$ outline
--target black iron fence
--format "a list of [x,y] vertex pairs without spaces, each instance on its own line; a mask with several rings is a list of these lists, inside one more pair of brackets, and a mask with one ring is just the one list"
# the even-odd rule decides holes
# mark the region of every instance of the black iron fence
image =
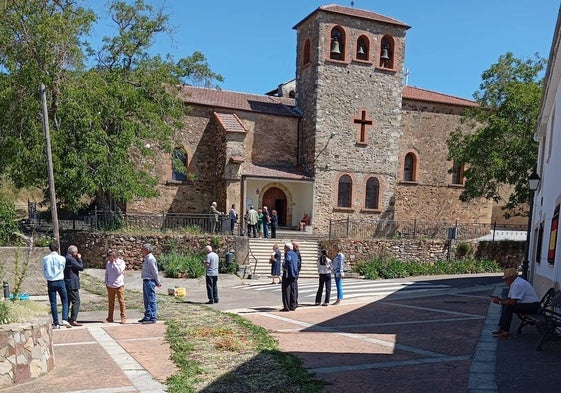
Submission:
[[[363,239],[380,238],[429,239],[446,239],[465,240],[485,237],[489,240],[496,240],[494,236],[509,232],[513,235],[523,236],[528,227],[518,225],[466,223],[435,221],[422,221],[418,220],[402,221],[380,219],[376,220],[349,220],[330,220],[328,235],[330,239],[345,238]],[[94,231],[126,229],[148,229],[160,231],[192,231],[196,232],[226,234],[230,232],[230,221],[228,215],[219,215],[217,222],[214,214],[196,213],[175,213],[125,214],[109,211],[94,210],[77,214],[59,214],[59,230],[64,231]],[[28,223],[32,223],[32,230],[50,230],[50,223],[40,219],[35,209],[31,208]]]
[[[225,234],[230,232],[230,221],[228,215],[219,215],[217,221],[214,214],[187,214],[173,213],[139,214],[124,214],[108,211],[95,210],[76,214],[59,214],[58,219],[60,231],[91,231],[116,230],[124,228],[131,229],[148,229],[160,231],[174,231],[189,230],[204,233],[216,233]],[[42,227],[48,232],[50,225],[49,221],[29,217],[27,226],[36,231],[40,231]]]
[[496,223],[485,224],[481,223],[465,223],[437,221],[424,221],[414,220],[406,221],[384,220],[371,220],[367,221],[346,219],[347,220],[330,220],[329,227],[329,239],[346,238],[365,239],[376,238],[435,239],[447,239],[462,240],[475,239],[483,237],[487,237],[491,240],[495,240],[495,236],[500,233],[508,232],[515,233],[522,233],[527,230],[527,226],[513,225],[499,225]]

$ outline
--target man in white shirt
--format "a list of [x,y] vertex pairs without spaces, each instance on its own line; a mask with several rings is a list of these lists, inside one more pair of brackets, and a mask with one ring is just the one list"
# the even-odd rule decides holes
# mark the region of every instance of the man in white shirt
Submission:
[[53,329],[58,329],[60,328],[58,316],[57,303],[57,293],[60,297],[62,306],[62,325],[69,328],[72,326],[68,321],[68,300],[64,278],[64,273],[66,262],[66,258],[58,254],[59,247],[57,242],[53,241],[49,246],[51,253],[42,258],[42,269],[44,277],[47,281],[48,293],[53,319]]
[[204,263],[206,270],[206,282],[208,302],[205,304],[214,304],[219,302],[217,280],[218,280],[219,266],[219,258],[210,245],[208,245],[204,248],[207,254],[207,257]]
[[493,332],[494,337],[501,339],[505,339],[510,338],[510,327],[514,313],[534,314],[538,311],[540,299],[529,282],[518,276],[518,271],[513,268],[509,268],[504,271],[503,279],[510,288],[507,298],[501,298],[497,296],[491,296],[492,303],[502,305],[502,309],[499,324],[499,330]]

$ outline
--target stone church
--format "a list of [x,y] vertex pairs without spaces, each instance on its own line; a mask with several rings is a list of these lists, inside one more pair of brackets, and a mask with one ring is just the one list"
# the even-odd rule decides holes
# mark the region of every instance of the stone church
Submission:
[[[257,95],[184,86],[180,95],[190,111],[179,133],[173,155],[161,161],[157,168],[160,197],[134,201],[125,206],[128,213],[164,212],[185,213],[207,213],[212,201],[217,201],[219,210],[227,212],[233,203],[241,217],[250,205],[277,210],[281,226],[296,226],[304,213],[309,213],[314,234],[327,234],[331,220],[375,221],[380,220],[491,223],[492,203],[483,199],[466,203],[458,201],[463,185],[462,169],[447,160],[446,140],[451,132],[462,126],[460,120],[465,109],[478,105],[473,101],[403,84],[408,24],[370,11],[329,4],[318,8],[296,24],[296,78],[263,95]],[[178,171],[172,161],[186,167],[184,171]]]

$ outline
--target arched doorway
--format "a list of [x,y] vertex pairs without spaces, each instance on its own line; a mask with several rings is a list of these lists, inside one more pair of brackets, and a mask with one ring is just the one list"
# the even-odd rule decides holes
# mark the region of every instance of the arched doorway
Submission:
[[279,226],[287,226],[287,198],[285,193],[280,189],[276,187],[271,187],[265,191],[262,200],[262,206],[267,206],[269,211],[276,210],[277,212],[279,222]]

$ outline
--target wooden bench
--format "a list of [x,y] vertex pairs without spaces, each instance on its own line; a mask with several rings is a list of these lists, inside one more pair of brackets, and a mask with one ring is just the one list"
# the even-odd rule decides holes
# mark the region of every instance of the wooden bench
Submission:
[[550,288],[542,298],[540,302],[538,310],[536,314],[520,313],[516,313],[521,322],[517,330],[517,334],[521,334],[523,327],[527,325],[535,326],[538,320],[538,317],[540,310],[547,309],[551,308],[551,304],[553,297],[556,292],[554,288]]
[[548,307],[542,308],[538,311],[535,324],[539,334],[540,334],[541,338],[536,349],[540,352],[544,343],[548,341],[561,340],[561,314],[559,310],[561,307],[561,290],[551,290],[547,292],[552,292],[549,297],[548,302]]

